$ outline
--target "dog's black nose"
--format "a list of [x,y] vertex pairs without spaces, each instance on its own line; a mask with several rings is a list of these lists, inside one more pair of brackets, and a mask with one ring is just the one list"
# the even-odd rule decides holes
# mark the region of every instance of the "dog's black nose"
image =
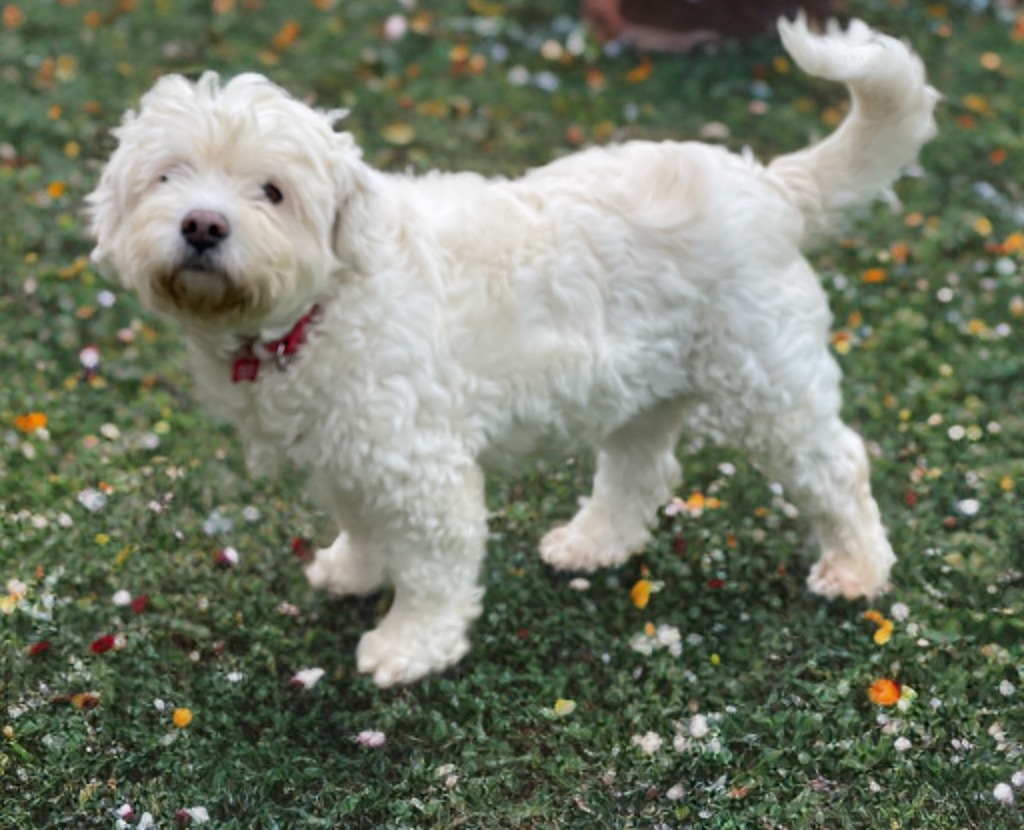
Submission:
[[200,253],[215,247],[230,235],[230,227],[226,218],[218,212],[209,210],[193,210],[188,213],[182,221],[181,228],[181,234],[189,245]]

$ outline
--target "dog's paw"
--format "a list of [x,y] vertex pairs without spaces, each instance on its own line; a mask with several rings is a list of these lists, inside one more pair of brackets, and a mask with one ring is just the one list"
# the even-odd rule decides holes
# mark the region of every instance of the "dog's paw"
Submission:
[[314,589],[322,590],[334,596],[361,595],[371,593],[382,586],[384,578],[383,569],[356,556],[350,545],[348,536],[342,533],[329,548],[319,549],[312,560],[304,569],[308,581]]
[[622,547],[598,543],[588,535],[581,532],[571,523],[551,530],[542,538],[539,549],[542,560],[557,570],[591,572],[599,568],[618,565],[627,560],[631,554]]
[[461,659],[470,648],[463,623],[458,631],[445,624],[441,632],[431,630],[432,623],[428,620],[419,625],[388,626],[386,621],[379,627],[362,635],[357,652],[357,667],[360,673],[372,675],[374,682],[382,688],[411,683],[430,673],[441,671]]
[[888,579],[891,561],[887,561],[882,567],[870,560],[858,559],[847,554],[827,554],[811,568],[807,581],[808,587],[814,593],[832,599],[840,597],[852,600],[863,597],[871,599],[887,591],[889,587]]

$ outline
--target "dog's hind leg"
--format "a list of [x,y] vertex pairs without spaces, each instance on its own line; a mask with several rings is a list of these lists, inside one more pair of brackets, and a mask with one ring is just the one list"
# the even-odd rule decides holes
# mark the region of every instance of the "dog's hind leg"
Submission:
[[[759,461],[765,472],[782,484],[788,497],[809,521],[821,551],[820,559],[811,570],[807,585],[813,592],[829,597],[873,597],[887,589],[889,574],[895,558],[881,522],[880,512],[870,490],[868,457],[862,439],[843,423],[833,407],[827,406],[815,413],[813,402],[784,418],[761,420]],[[839,399],[837,393],[824,397]]]
[[540,553],[545,562],[558,569],[586,571],[622,563],[645,546],[659,507],[667,502],[681,479],[681,470],[675,452],[683,424],[683,408],[680,402],[668,401],[638,416],[607,437],[599,447],[593,492],[570,523],[547,532],[540,544]]

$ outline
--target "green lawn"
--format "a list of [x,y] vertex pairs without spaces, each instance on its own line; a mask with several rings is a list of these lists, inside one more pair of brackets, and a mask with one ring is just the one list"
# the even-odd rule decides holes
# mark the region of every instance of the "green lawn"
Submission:
[[[388,597],[334,603],[306,588],[292,544],[300,536],[326,545],[332,530],[292,473],[277,482],[248,479],[235,438],[195,404],[175,330],[90,270],[80,207],[113,143],[107,131],[161,72],[256,69],[325,106],[350,106],[347,124],[376,165],[390,169],[468,168],[510,175],[581,146],[638,137],[691,138],[710,133],[767,158],[828,132],[845,107],[844,90],[803,77],[771,38],[682,58],[607,54],[580,37],[573,2],[378,2],[239,0],[24,0],[0,5],[0,350],[4,354],[0,401],[0,828],[96,828],[197,825],[221,828],[1012,828],[1024,823],[1024,537],[1020,510],[1024,463],[1024,17],[977,2],[850,1],[856,14],[916,45],[945,100],[919,172],[898,185],[902,206],[873,208],[812,254],[834,304],[836,351],[845,371],[846,416],[873,446],[875,490],[899,557],[892,592],[874,604],[820,601],[805,591],[804,525],[740,456],[708,447],[687,455],[684,511],[663,518],[651,549],[625,567],[591,576],[587,589],[542,565],[534,551],[542,531],[569,514],[588,485],[589,459],[542,458],[490,483],[493,540],[485,573],[488,594],[469,657],[450,672],[385,693],[355,671],[356,640],[385,610]],[[410,30],[397,42],[383,36],[388,15],[403,14]],[[630,591],[641,577],[655,584],[648,606],[637,608]],[[297,671],[321,668],[324,676],[308,689],[292,681]],[[234,568],[217,563],[224,547],[239,553]]]

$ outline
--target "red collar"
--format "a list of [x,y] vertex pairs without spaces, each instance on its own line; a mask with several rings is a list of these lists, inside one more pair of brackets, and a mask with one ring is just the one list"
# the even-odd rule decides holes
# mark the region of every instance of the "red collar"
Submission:
[[253,340],[248,342],[236,353],[232,363],[232,383],[252,382],[257,379],[261,364],[271,359],[279,368],[284,368],[290,358],[294,356],[305,342],[309,328],[320,313],[320,305],[316,304],[282,337],[272,341]]

